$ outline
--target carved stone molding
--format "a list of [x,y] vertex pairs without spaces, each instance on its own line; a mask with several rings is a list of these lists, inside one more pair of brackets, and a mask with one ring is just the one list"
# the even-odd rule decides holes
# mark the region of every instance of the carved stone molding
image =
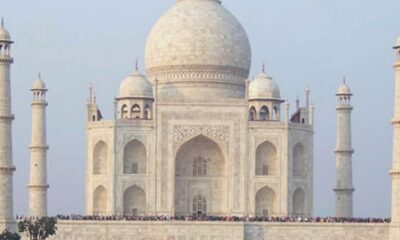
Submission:
[[123,193],[130,188],[135,186],[141,189],[147,194],[148,194],[148,191],[146,189],[146,185],[147,185],[144,179],[139,180],[137,179],[133,180],[124,180],[123,183]]
[[395,178],[400,177],[400,171],[398,171],[393,170],[389,172],[391,173],[389,174],[393,177],[397,177]]
[[13,167],[0,167],[0,173],[3,174],[10,174],[16,170],[15,166],[11,166]]
[[225,148],[229,148],[229,127],[220,125],[215,126],[199,125],[192,125],[186,126],[182,125],[174,126],[174,145],[175,149],[179,149],[181,145],[190,139],[199,135],[203,135],[208,137],[217,142],[222,144]]
[[334,191],[339,193],[343,193],[354,192],[355,190],[355,188],[335,188]]
[[31,145],[30,144],[29,149],[34,150],[48,150],[49,148],[49,146],[47,145]]
[[254,183],[254,196],[262,189],[266,187],[267,187],[274,191],[275,194],[278,194],[279,190],[279,183],[273,182],[258,182]]
[[151,79],[158,78],[156,79],[162,82],[165,81],[170,81],[186,79],[194,80],[205,79],[222,80],[226,80],[235,81],[239,83],[244,84],[244,79],[248,78],[249,71],[245,69],[234,67],[224,66],[202,65],[186,65],[184,66],[170,66],[147,69],[148,74]]
[[28,185],[28,188],[31,189],[39,189],[37,190],[48,189],[50,187],[47,183],[46,185]]
[[8,56],[1,56],[0,58],[0,62],[2,63],[6,63],[11,64],[14,62],[13,58],[12,58]]
[[15,119],[15,116],[14,115],[11,115],[7,116],[0,116],[0,120],[9,121],[11,121]]

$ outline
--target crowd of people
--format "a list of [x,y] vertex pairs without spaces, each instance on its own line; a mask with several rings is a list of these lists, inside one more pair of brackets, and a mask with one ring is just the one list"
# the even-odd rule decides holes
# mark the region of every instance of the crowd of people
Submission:
[[[312,217],[292,216],[272,217],[274,216],[266,217],[248,217],[226,216],[155,216],[102,216],[70,215],[58,215],[55,217],[59,220],[82,221],[191,221],[232,222],[260,222],[283,223],[390,223],[391,219],[389,218],[349,218],[327,217]],[[25,218],[19,217],[23,219]]]

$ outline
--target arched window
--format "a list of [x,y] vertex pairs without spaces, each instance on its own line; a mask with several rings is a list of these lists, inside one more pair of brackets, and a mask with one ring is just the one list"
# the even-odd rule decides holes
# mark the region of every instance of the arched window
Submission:
[[140,119],[141,117],[141,109],[139,105],[135,104],[135,106],[134,104],[131,110],[131,118],[134,119]]
[[267,141],[258,146],[256,152],[256,175],[259,176],[277,176],[278,174],[278,166],[277,151],[274,145]]
[[146,173],[147,163],[147,158],[146,149],[144,145],[144,144],[137,140],[133,140],[126,145],[124,149],[124,158],[123,156],[124,164],[124,168],[123,170],[124,174],[144,174]]
[[262,121],[266,121],[270,120],[270,113],[268,107],[264,106],[261,109],[259,115],[260,113],[260,120]]
[[276,196],[275,192],[270,188],[267,186],[261,189],[256,193],[255,200],[255,208],[256,216],[261,216],[265,217],[273,215],[275,215],[278,213],[276,207],[277,207]]
[[123,206],[124,210],[123,215],[128,216],[133,216],[142,215],[146,214],[146,197],[145,193],[143,189],[135,185],[134,185],[130,187],[124,192],[123,201]]
[[9,56],[11,52],[11,48],[10,45],[7,44],[7,46],[6,44],[4,50],[5,48],[5,55],[8,56]]
[[207,202],[206,198],[205,198],[200,194],[198,194],[193,197],[192,211],[193,209],[193,215],[198,216],[205,216],[207,213]]
[[201,157],[198,157],[193,160],[193,176],[207,176],[207,165],[208,161],[205,159]]
[[108,147],[106,143],[102,141],[99,141],[95,146],[93,154],[93,173],[97,175],[103,174],[107,174],[108,172]]
[[127,119],[128,117],[128,107],[125,105],[123,105],[121,109],[121,119]]
[[252,121],[258,120],[257,119],[257,113],[255,107],[251,107],[250,109],[249,116],[249,120]]
[[305,193],[303,189],[301,188],[297,188],[295,192],[293,194],[292,203],[293,207],[292,208],[294,217],[295,216],[304,216],[305,214]]
[[108,196],[106,188],[103,186],[98,186],[95,190],[93,196],[93,215],[107,215],[108,213]]
[[148,120],[152,119],[151,109],[149,105],[147,105],[145,106],[144,115],[144,119],[148,119]]
[[295,177],[306,177],[307,175],[308,164],[307,164],[305,147],[300,143],[296,144],[293,150],[293,164],[292,175]]

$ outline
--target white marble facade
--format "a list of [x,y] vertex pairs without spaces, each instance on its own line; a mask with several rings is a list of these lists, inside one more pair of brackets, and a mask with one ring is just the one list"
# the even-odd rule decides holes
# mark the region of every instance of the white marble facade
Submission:
[[[282,100],[278,84],[263,71],[254,79],[248,80],[251,63],[251,49],[246,32],[234,16],[222,6],[220,0],[177,0],[175,5],[157,22],[150,33],[146,46],[146,77],[140,73],[138,67],[122,81],[115,105],[114,116],[107,120],[102,116],[91,86],[87,110],[86,213],[90,215],[187,215],[286,216],[311,216],[313,212],[313,137],[314,107],[309,104],[309,89],[305,91],[305,104],[301,107],[298,100],[291,112],[289,103]],[[392,224],[308,223],[192,222],[60,221],[58,233],[53,239],[206,239],[383,239],[396,240],[400,237],[400,37],[394,47],[397,57],[395,64],[395,110],[392,122],[394,129],[392,179]],[[10,68],[13,61],[11,53],[12,39],[1,20],[0,34],[0,227],[15,231],[16,224],[13,215],[13,173],[15,169],[12,156],[12,123],[14,116],[11,111]],[[45,113],[46,100],[44,94],[47,90],[43,82],[37,81],[34,86],[31,157],[30,198],[30,216],[43,216],[47,214],[46,130]],[[350,90],[345,84],[338,91],[337,168],[337,215],[351,214],[353,189],[351,169],[351,119]]]
[[289,105],[286,103],[286,117],[281,119],[281,108],[283,104],[278,85],[263,71],[256,79],[247,81],[251,63],[251,48],[245,31],[237,20],[217,0],[180,0],[156,23],[149,36],[146,46],[146,67],[148,78],[139,73],[138,68],[121,83],[120,93],[116,100],[115,117],[110,120],[104,120],[94,98],[90,95],[88,104],[86,194],[86,214],[107,215],[190,215],[194,214],[256,216],[297,215],[311,215],[313,199],[313,132],[311,107],[307,104],[303,107],[297,106],[289,115]]

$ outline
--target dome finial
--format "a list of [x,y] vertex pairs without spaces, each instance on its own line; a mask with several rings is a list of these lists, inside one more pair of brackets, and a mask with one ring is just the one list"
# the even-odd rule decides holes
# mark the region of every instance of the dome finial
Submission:
[[1,27],[4,28],[4,18],[2,16],[1,21]]
[[41,80],[41,72],[39,70],[38,75],[38,79]]
[[138,71],[139,71],[138,62],[137,58],[136,57],[135,64],[135,70]]
[[344,75],[343,80],[343,84],[346,84],[346,77]]
[[262,67],[262,73],[266,74],[264,73],[266,73],[265,62],[263,62]]

